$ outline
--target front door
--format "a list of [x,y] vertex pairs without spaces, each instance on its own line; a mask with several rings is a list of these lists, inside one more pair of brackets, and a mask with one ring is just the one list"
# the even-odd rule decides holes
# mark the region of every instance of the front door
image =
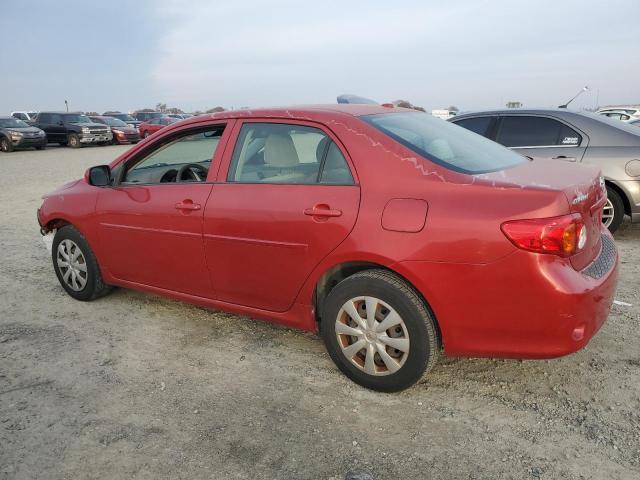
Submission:
[[273,311],[282,312],[290,308],[303,284],[315,266],[345,239],[353,227],[358,213],[360,192],[344,154],[327,131],[308,124],[265,122],[245,122],[239,132],[232,157],[221,173],[222,181],[215,184],[205,211],[204,226],[205,253],[216,298],[225,302]]
[[206,180],[222,133],[222,125],[181,132],[176,135],[160,139],[125,164],[120,177],[112,188],[105,188],[100,192],[96,209],[100,238],[100,247],[106,267],[113,276],[121,280],[211,298],[211,286],[204,255],[202,231],[204,209],[213,185]]

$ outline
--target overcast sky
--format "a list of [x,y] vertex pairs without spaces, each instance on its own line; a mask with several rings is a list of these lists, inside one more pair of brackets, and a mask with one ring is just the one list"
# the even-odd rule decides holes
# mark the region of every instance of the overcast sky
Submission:
[[383,102],[402,98],[429,109],[456,105],[462,110],[504,106],[507,101],[521,101],[527,106],[555,106],[569,99],[585,84],[592,88],[575,102],[575,107],[587,107],[615,103],[640,103],[640,0],[493,0],[429,1],[389,0],[308,2],[297,0],[175,1],[169,0],[106,2],[80,0],[30,1],[3,1],[0,17],[0,114],[22,109],[63,109],[66,98],[72,109],[99,112],[109,109],[128,111],[162,102],[188,111],[221,105],[230,108],[309,103],[334,103],[337,93],[355,93]]

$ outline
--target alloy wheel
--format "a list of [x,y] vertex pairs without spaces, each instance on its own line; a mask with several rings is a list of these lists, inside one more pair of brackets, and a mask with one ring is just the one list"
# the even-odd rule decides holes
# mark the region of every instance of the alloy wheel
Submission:
[[0,148],[2,151],[7,152],[9,148],[8,147],[8,141],[5,139],[3,139],[0,143]]
[[610,199],[607,199],[605,204],[603,208],[602,219],[603,223],[605,227],[609,227],[613,221],[615,214],[615,210],[613,204]]
[[380,376],[392,374],[398,371],[404,364],[408,357],[410,345],[409,335],[404,321],[398,313],[389,305],[376,297],[364,296],[351,299],[344,303],[338,313],[335,323],[335,331],[340,348],[347,359],[356,367],[369,375]]
[[75,291],[79,291],[83,290],[87,282],[87,265],[85,257],[78,245],[71,240],[65,239],[60,242],[57,249],[56,262],[62,278],[66,285]]

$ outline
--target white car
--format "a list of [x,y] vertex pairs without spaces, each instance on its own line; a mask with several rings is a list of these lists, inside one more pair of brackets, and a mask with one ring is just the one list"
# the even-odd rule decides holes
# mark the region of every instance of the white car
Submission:
[[31,111],[13,111],[15,112],[11,112],[11,116],[18,119],[25,121],[33,121],[37,115],[37,112]]
[[599,109],[596,113],[624,121],[628,121],[638,119],[640,119],[640,106],[621,106],[617,107],[610,107]]

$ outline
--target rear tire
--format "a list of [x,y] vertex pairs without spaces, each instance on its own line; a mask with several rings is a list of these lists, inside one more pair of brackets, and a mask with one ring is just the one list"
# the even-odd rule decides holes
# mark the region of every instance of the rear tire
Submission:
[[36,150],[45,150],[46,148],[46,146],[38,146],[34,148],[36,148]]
[[112,288],[103,281],[97,261],[88,243],[82,234],[74,226],[68,225],[59,229],[54,236],[52,251],[52,259],[55,272],[60,284],[71,297],[81,301],[90,301],[107,294]]
[[68,135],[68,138],[67,143],[69,147],[74,148],[79,148],[81,147],[81,143],[78,135],[74,133]]
[[622,199],[618,193],[614,189],[609,186],[606,186],[607,194],[607,202],[605,205],[603,212],[603,222],[612,234],[618,229],[624,218],[624,204]]
[[14,148],[12,142],[6,137],[2,137],[0,140],[0,150],[7,153],[12,152]]
[[382,269],[373,269],[357,273],[345,279],[333,288],[325,300],[322,311],[321,334],[329,354],[339,369],[354,382],[371,389],[386,392],[400,391],[413,385],[435,366],[439,353],[438,335],[435,321],[428,307],[416,291],[400,277],[393,273]]

